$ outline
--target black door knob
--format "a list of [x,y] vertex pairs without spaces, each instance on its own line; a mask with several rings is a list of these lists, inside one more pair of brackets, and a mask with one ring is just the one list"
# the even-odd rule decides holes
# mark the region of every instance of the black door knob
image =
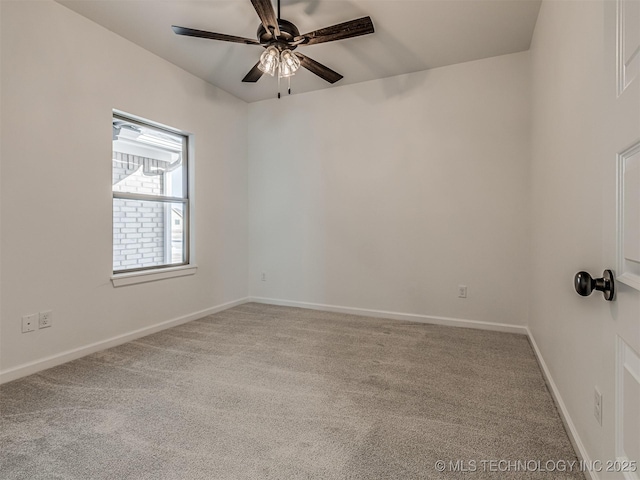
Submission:
[[582,296],[588,296],[595,290],[604,292],[603,293],[605,300],[610,301],[614,300],[615,290],[615,285],[614,276],[612,270],[605,270],[603,273],[603,277],[594,279],[588,272],[582,271],[577,273],[574,278],[574,286],[577,293]]

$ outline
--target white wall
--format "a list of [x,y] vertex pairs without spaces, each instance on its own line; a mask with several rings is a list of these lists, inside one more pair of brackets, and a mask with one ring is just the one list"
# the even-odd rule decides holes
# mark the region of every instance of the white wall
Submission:
[[[2,217],[2,283],[0,369],[5,372],[21,365],[247,296],[247,105],[52,1],[2,3]],[[196,275],[114,289],[110,281],[112,265],[111,236],[111,115],[114,108],[190,132],[195,135],[195,192]],[[21,316],[47,309],[54,310],[53,327],[22,335]]]
[[591,121],[603,113],[599,104],[602,75],[601,62],[603,35],[602,5],[598,2],[543,2],[531,48],[533,77],[532,192],[532,293],[530,327],[582,438],[589,452],[600,452],[599,428],[592,413],[592,390],[602,377],[601,326],[605,303],[585,301],[573,292],[572,277],[578,270],[585,269],[594,273],[601,271],[602,227],[602,210],[585,205],[585,197],[600,198],[602,170],[598,167],[599,139],[598,126]]
[[[530,150],[529,54],[524,52],[327,90],[249,104],[249,156],[250,294],[258,297],[513,324],[526,324],[528,289],[528,174]],[[458,299],[458,284],[468,285],[468,299]],[[265,283],[260,278],[262,271],[268,276]]]
[[[587,270],[598,277],[605,268],[615,268],[615,187],[616,165],[614,152],[607,150],[613,127],[608,106],[609,98],[615,98],[614,40],[605,30],[605,25],[614,25],[615,18],[606,18],[605,1],[578,2],[546,1],[542,4],[531,48],[532,70],[532,108],[531,227],[532,231],[530,329],[552,376],[578,435],[591,459],[605,461],[615,459],[615,329],[640,317],[640,294],[618,282],[617,302],[606,303],[599,292],[586,299],[574,293],[572,280],[576,271]],[[594,416],[594,389],[597,385],[603,396],[603,425],[599,425]],[[636,345],[640,345],[640,334],[635,326]],[[603,473],[601,478],[621,478]]]

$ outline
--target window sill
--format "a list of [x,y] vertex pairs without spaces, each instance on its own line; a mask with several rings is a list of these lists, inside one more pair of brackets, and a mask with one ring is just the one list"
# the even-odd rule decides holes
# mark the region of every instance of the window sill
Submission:
[[197,265],[183,265],[183,266],[164,268],[160,270],[155,270],[115,274],[111,278],[114,287],[118,287],[131,285],[150,282],[184,276],[194,275],[197,270]]

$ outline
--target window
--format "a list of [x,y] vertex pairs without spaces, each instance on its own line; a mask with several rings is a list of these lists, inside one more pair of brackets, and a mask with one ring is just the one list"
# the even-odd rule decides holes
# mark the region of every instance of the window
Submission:
[[188,167],[188,136],[179,132],[114,113],[113,121],[112,178],[113,204],[113,273],[123,273],[172,267],[189,264],[189,228]]

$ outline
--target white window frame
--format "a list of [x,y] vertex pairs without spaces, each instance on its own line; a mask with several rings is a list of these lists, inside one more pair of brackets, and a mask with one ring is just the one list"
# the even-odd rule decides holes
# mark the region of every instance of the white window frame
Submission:
[[[167,264],[112,271],[111,281],[114,287],[118,287],[195,274],[198,266],[193,263],[193,245],[191,240],[192,228],[192,202],[191,179],[193,174],[192,159],[192,136],[186,132],[170,127],[133,115],[124,112],[113,110],[112,118],[145,127],[181,136],[183,140],[182,154],[183,158],[183,197],[162,196],[136,193],[129,193],[112,191],[112,207],[114,199],[155,201],[165,203],[181,203],[183,207],[183,262],[178,264]],[[165,233],[165,247],[167,239],[171,242],[171,224]],[[112,265],[114,252],[113,245],[113,228],[112,231]],[[170,214],[164,216],[170,218]]]

